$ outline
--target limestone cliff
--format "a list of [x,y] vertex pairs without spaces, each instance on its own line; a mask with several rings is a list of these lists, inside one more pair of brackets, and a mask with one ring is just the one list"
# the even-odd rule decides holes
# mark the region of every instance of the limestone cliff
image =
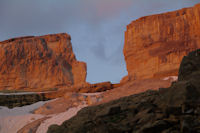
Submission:
[[85,82],[86,78],[86,63],[77,61],[72,49],[71,41],[71,37],[65,33],[60,34],[56,34],[41,36],[36,37],[32,36],[17,38],[10,39],[2,42],[0,42],[0,90],[3,89],[39,89],[58,88],[64,86],[68,86]]
[[129,77],[132,77],[134,79],[157,78],[168,76],[175,76],[178,74],[178,70],[180,63],[182,59],[187,53],[196,49],[200,47],[200,4],[190,8],[185,8],[177,11],[171,12],[155,15],[143,17],[135,21],[128,25],[125,33],[125,37],[124,54],[127,66]]

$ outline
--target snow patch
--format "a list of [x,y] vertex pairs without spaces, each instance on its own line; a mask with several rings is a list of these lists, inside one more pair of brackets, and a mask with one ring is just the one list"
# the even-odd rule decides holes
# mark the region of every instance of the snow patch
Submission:
[[[73,107],[69,109],[65,112],[57,114],[49,115],[32,114],[33,111],[38,108],[42,106],[46,103],[51,102],[54,100],[58,100],[57,99],[53,99],[53,100],[46,101],[42,101],[35,103],[34,104],[21,107],[16,107],[12,109],[8,109],[10,108],[0,106],[0,133],[15,133],[26,125],[36,120],[49,116],[50,118],[46,120],[44,120],[38,128],[36,133],[43,133],[47,132],[49,126],[53,124],[57,124],[60,125],[65,121],[76,115],[78,111],[87,106],[88,106],[85,101],[80,105],[76,107]],[[91,98],[92,101],[93,99],[93,97],[99,96],[103,93],[81,93],[81,95],[86,96],[90,96]],[[99,98],[95,99],[98,100],[99,100]]]
[[[17,107],[10,109],[6,107],[0,106],[1,110],[0,108],[0,118],[3,117],[12,116],[23,115],[30,114],[30,112],[38,108],[46,103],[51,101],[51,100],[49,101],[44,101],[46,102],[42,101],[38,102],[33,104],[21,107]],[[0,120],[1,122],[1,118]]]
[[53,101],[54,100],[51,100],[47,101],[42,101],[35,103],[34,104],[21,107],[17,107],[10,109],[9,108],[0,106],[0,133],[15,133],[22,128],[27,124],[28,124],[36,120],[44,117],[43,115],[33,114],[31,114],[32,111],[45,104],[45,103]]
[[76,107],[71,108],[65,112],[54,115],[51,115],[52,117],[44,121],[39,127],[36,132],[37,133],[43,133],[47,132],[49,126],[53,124],[61,125],[63,122],[67,120],[76,115],[78,111],[87,106],[86,103],[85,105],[81,105]]
[[163,79],[163,80],[167,80],[176,81],[178,80],[178,76],[169,76],[164,78]]
[[28,114],[24,115],[14,116],[0,117],[0,133],[18,133],[16,132],[25,126],[25,125],[30,123],[34,121],[43,117],[42,115]]

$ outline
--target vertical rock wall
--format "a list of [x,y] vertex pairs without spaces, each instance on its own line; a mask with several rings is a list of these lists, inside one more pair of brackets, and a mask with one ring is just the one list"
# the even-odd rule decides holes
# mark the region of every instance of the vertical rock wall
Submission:
[[86,69],[86,63],[77,61],[73,52],[71,42],[71,37],[65,33],[60,34],[55,34],[37,37],[31,36],[11,39],[6,41],[0,42],[0,90],[3,89],[43,89],[58,88],[64,86],[70,86],[75,84],[84,83],[86,79],[87,70]]
[[124,54],[127,66],[128,75],[135,79],[158,78],[168,76],[176,76],[178,73],[178,69],[183,56],[187,55],[187,53],[196,49],[200,47],[200,4],[193,7],[189,8],[182,9],[177,11],[171,12],[155,15],[143,17],[135,21],[128,25],[125,33],[125,37]]

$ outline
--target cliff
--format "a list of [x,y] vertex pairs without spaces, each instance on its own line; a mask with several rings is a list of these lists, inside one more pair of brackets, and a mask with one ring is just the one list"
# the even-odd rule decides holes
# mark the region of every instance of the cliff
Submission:
[[84,83],[86,79],[86,63],[77,61],[72,49],[71,41],[71,37],[65,33],[60,34],[55,34],[35,37],[31,36],[11,39],[1,42],[0,43],[0,90],[5,89],[46,89],[59,88],[65,86],[69,86]]
[[173,133],[198,133],[200,128],[200,62],[200,50],[196,50],[198,51],[191,52],[187,57],[183,58],[180,68],[179,75],[179,80],[175,82],[168,88],[162,88],[157,91],[150,90],[142,93],[121,98],[117,100],[106,103],[96,106],[92,106],[81,109],[77,114],[77,115],[59,125],[51,125],[48,129],[48,133],[89,133],[87,132],[96,133]]
[[155,15],[143,17],[135,21],[128,25],[125,34],[125,41],[124,50],[123,50],[127,66],[127,70],[129,75],[132,79],[160,78],[168,76],[177,76],[180,63],[183,57],[192,51],[200,47],[200,4],[193,7],[189,8],[182,9],[177,11],[171,12]]

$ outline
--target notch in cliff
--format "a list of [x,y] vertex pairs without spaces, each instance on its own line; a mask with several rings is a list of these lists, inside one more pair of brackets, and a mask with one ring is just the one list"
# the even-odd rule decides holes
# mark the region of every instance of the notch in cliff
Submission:
[[[186,8],[176,11],[161,14],[143,17],[137,20],[132,22],[128,25],[125,33],[125,37],[124,54],[126,62],[127,68],[128,73],[130,78],[135,79],[158,78],[162,78],[168,76],[178,76],[178,69],[182,58],[190,52],[199,48],[200,48],[200,4],[190,8]],[[123,79],[127,81],[127,78]]]
[[64,33],[59,34],[54,34],[42,36],[30,36],[10,39],[5,41],[0,42],[0,90],[5,89],[39,89],[41,90],[46,89],[57,88],[80,84],[86,82],[86,78],[87,72],[86,63],[82,62],[76,60],[75,54],[73,52],[70,35]]

